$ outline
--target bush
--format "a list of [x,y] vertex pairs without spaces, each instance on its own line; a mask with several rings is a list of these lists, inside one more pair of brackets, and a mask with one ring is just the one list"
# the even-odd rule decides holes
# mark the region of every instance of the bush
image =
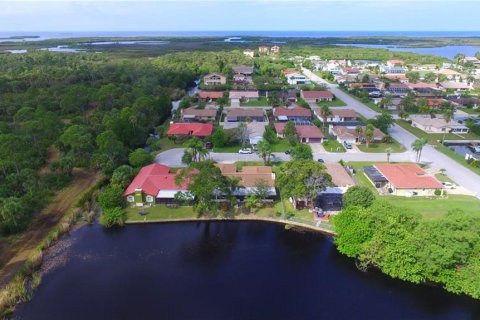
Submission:
[[153,162],[153,157],[151,154],[140,148],[138,148],[129,154],[128,159],[129,159],[129,163],[134,167],[142,167]]
[[123,188],[118,185],[110,185],[99,195],[98,200],[101,209],[104,210],[119,207],[124,208],[125,200],[123,196]]
[[127,218],[126,213],[121,207],[116,207],[114,208],[106,209],[103,213],[100,222],[104,227],[109,228],[115,226],[123,226]]
[[434,192],[434,195],[439,196],[443,193],[442,192],[440,189],[436,189]]
[[361,186],[354,186],[349,188],[347,192],[343,195],[343,204],[344,208],[351,206],[360,206],[366,208],[370,206],[376,198],[372,191],[369,188]]

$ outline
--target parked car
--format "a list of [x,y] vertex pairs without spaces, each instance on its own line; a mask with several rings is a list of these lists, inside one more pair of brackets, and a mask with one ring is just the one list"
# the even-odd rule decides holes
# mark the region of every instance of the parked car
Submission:
[[243,148],[241,149],[240,149],[238,153],[241,154],[252,154],[252,149],[250,148]]
[[352,149],[353,148],[351,143],[349,143],[345,141],[344,143],[344,147],[347,149]]
[[442,183],[445,189],[455,189],[456,187],[456,185],[450,182],[444,182]]
[[322,159],[320,157],[317,161],[320,163],[324,163],[326,162]]

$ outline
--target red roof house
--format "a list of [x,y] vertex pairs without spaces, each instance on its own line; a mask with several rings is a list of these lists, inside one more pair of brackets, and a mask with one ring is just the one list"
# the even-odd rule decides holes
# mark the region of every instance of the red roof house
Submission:
[[198,93],[198,97],[199,99],[210,100],[215,100],[223,97],[223,92],[219,91],[202,91]]
[[155,163],[143,167],[124,192],[128,202],[140,206],[146,203],[164,202],[173,201],[175,194],[180,191],[186,191],[188,187],[188,181],[179,185],[176,182],[177,173],[171,173],[170,167],[160,164]]
[[302,98],[307,102],[311,103],[315,103],[321,101],[332,101],[334,97],[332,93],[331,92],[326,90],[318,91],[306,91],[302,90],[301,95]]
[[[296,131],[298,137],[302,143],[320,143],[323,141],[324,135],[318,127],[314,125],[295,125]],[[286,123],[275,123],[274,126],[278,136],[283,138],[283,134]]]
[[213,124],[209,123],[174,123],[170,125],[166,135],[184,135],[200,137],[206,137],[211,135],[213,130]]

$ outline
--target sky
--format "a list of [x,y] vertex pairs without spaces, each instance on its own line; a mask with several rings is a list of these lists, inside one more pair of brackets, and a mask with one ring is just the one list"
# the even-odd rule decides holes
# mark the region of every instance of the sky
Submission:
[[101,1],[57,1],[53,0],[47,1],[28,0],[22,1],[0,1],[0,32],[29,31],[241,31],[372,31],[480,31],[480,0],[402,0],[355,1],[351,0],[242,0],[201,0]]

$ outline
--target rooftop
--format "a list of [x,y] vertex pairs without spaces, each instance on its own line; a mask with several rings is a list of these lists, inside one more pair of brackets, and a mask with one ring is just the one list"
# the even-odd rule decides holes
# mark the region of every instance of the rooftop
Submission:
[[146,166],[141,169],[125,191],[124,195],[134,194],[136,189],[141,189],[144,194],[156,196],[160,190],[187,190],[188,183],[184,183],[178,186],[175,181],[177,174],[175,173],[170,173],[170,167],[160,164],[155,163]]
[[302,90],[302,96],[306,99],[323,99],[327,98],[329,99],[333,99],[333,94],[329,91],[325,90],[319,91],[306,91]]
[[213,130],[213,125],[209,123],[208,124],[200,123],[174,123],[170,125],[166,135],[190,135],[199,137],[203,137],[210,136]]
[[335,186],[340,187],[346,187],[355,185],[355,183],[351,176],[348,173],[343,166],[338,163],[325,163],[324,165],[326,166],[327,172],[332,177],[332,181]]
[[395,188],[400,189],[442,189],[443,185],[435,178],[426,174],[426,172],[416,164],[411,163],[405,164],[393,164],[379,163],[374,166]]

